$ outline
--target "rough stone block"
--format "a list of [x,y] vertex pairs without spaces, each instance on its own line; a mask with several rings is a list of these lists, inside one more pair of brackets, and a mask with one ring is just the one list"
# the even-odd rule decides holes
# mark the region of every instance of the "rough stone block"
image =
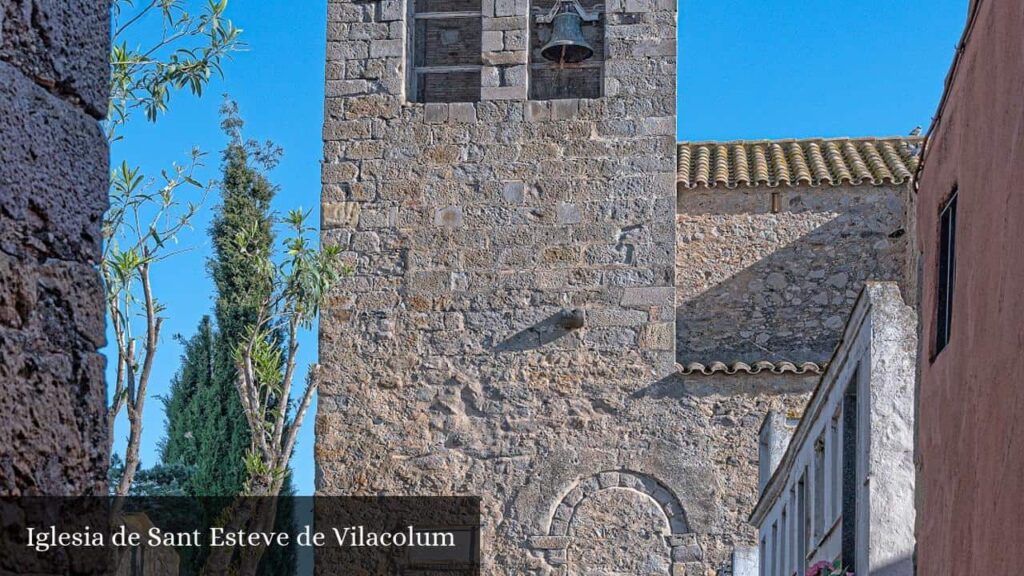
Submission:
[[654,135],[675,136],[676,132],[676,118],[673,116],[663,116],[665,117],[644,118],[641,125],[644,133]]
[[550,101],[551,107],[551,120],[570,120],[575,118],[579,110],[579,99],[559,99]]
[[346,118],[353,119],[378,117],[383,118],[393,118],[397,116],[402,104],[398,98],[392,96],[378,95],[374,94],[370,95],[355,96],[345,100],[345,110]]
[[359,222],[361,207],[360,203],[354,202],[332,202],[330,203],[323,203],[321,207],[321,227],[325,229],[336,228],[356,228]]
[[405,12],[405,8],[403,0],[382,0],[380,3],[380,14],[379,18],[381,22],[399,21],[404,19]]
[[528,49],[529,38],[526,30],[509,30],[504,32],[504,50],[513,51],[520,51]]
[[560,202],[557,207],[557,219],[560,224],[578,224],[582,219],[582,215],[581,211],[577,205]]
[[350,162],[341,162],[339,163],[326,163],[321,166],[322,178],[325,182],[339,183],[354,180],[359,176],[359,169],[358,165]]
[[484,31],[482,34],[482,40],[481,49],[484,51],[500,51],[504,49],[504,33],[500,31]]
[[324,125],[324,139],[334,141],[367,139],[371,137],[371,123],[366,120],[338,121],[327,119]]
[[384,147],[382,141],[370,140],[353,141],[347,146],[345,155],[346,159],[357,160],[362,160],[383,157]]
[[449,107],[447,103],[427,103],[424,107],[424,112],[425,122],[430,123],[443,123],[448,119]]
[[460,103],[451,103],[449,106],[449,121],[456,123],[475,123],[477,120],[476,108],[473,103],[458,102]]
[[524,108],[525,116],[525,120],[529,122],[537,122],[545,120],[550,117],[550,113],[549,102],[545,101],[540,101],[532,100],[527,102]]
[[108,108],[110,31],[109,7],[107,3],[90,1],[68,2],[57,0],[9,0],[0,10],[0,23],[3,31],[0,35],[0,60],[18,69],[27,78],[57,96],[68,95],[79,102],[83,110],[96,119],[105,117]]
[[370,84],[365,80],[335,80],[327,82],[325,97],[329,98],[334,97],[341,97],[368,93],[370,90]]
[[525,87],[527,83],[527,68],[524,64],[517,66],[509,66],[504,69],[504,73],[503,84],[507,86],[521,86]]
[[483,88],[493,87],[497,87],[501,85],[501,78],[500,69],[496,67],[484,66],[481,71],[481,84]]
[[435,211],[434,220],[435,226],[442,226],[451,228],[456,227],[461,227],[464,221],[463,210],[461,206],[453,206],[442,208]]
[[526,85],[521,86],[491,87],[485,87],[481,89],[481,98],[484,100],[523,100],[526,96]]
[[516,0],[494,0],[494,4],[495,16],[499,17],[510,16],[516,16]]
[[665,287],[629,287],[625,289],[620,304],[627,307],[666,306],[672,306],[675,296],[675,290],[669,286]]
[[[0,122],[0,213],[9,217],[0,231],[0,247],[9,254],[92,262],[99,262],[101,239],[100,226],[103,212],[107,209],[108,158],[106,141],[96,120],[68,102],[51,94],[5,62],[0,62]],[[28,237],[36,240],[27,244]]]
[[369,49],[369,55],[371,58],[392,57],[401,57],[404,53],[404,42],[399,39],[389,39],[387,40],[374,40],[370,42]]
[[520,51],[511,51],[489,52],[483,53],[482,58],[484,64],[495,66],[514,65],[525,65],[528,61],[528,52],[524,50]]
[[518,181],[514,181],[512,182],[505,182],[502,186],[502,198],[507,202],[513,204],[521,204],[525,197],[526,186],[524,182]]

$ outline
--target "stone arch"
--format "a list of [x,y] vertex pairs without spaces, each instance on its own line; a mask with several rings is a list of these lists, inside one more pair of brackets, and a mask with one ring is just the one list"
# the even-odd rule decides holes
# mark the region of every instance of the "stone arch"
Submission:
[[703,556],[694,534],[690,532],[684,509],[678,497],[662,483],[650,475],[630,470],[613,470],[601,472],[578,482],[565,491],[551,511],[546,535],[531,539],[531,547],[542,553],[548,564],[556,567],[569,564],[569,550],[573,543],[571,527],[585,503],[608,491],[619,491],[649,500],[660,512],[664,525],[663,538],[668,551],[669,565],[667,573],[671,573],[672,565],[682,562],[698,560]]

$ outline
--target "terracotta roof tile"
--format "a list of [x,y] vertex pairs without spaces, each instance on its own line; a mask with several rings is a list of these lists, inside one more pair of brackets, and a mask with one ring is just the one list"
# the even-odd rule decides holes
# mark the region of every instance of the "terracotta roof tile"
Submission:
[[821,374],[824,366],[820,364],[809,362],[798,364],[786,361],[775,362],[765,361],[760,361],[749,364],[742,362],[735,362],[731,364],[716,361],[709,364],[704,364],[697,362],[691,362],[685,365],[676,364],[677,371],[684,375],[712,375],[718,373],[723,373],[727,375],[732,375],[740,373],[753,374],[768,372],[775,374],[791,373],[796,374]]
[[911,179],[919,161],[922,137],[891,137],[887,138],[852,138],[710,142],[683,142],[678,145],[677,166],[677,184],[686,189],[702,188],[764,186],[770,187],[793,186],[887,185],[904,183]]

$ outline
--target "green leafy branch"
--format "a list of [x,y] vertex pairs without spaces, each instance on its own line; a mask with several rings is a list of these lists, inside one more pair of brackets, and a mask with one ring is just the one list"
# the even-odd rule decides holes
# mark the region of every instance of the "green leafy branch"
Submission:
[[[103,223],[105,243],[101,268],[106,284],[106,301],[117,351],[116,372],[112,402],[108,415],[111,437],[115,418],[126,408],[130,427],[124,467],[115,493],[127,495],[139,464],[143,409],[150,372],[159,341],[163,307],[155,298],[150,273],[152,265],[182,251],[171,247],[180,232],[189,227],[211,186],[201,184],[194,175],[204,154],[194,149],[188,161],[161,172],[159,186],[125,161],[112,171],[109,193],[111,207]],[[223,64],[232,52],[242,49],[240,30],[224,17],[229,0],[145,0],[137,5],[135,0],[112,0],[110,102],[104,131],[110,143],[121,139],[120,131],[140,109],[151,123],[167,110],[173,93],[185,89],[198,98],[214,76],[223,76]],[[184,187],[202,190],[199,202],[181,202],[178,197]],[[189,7],[199,5],[194,13]]]
[[[153,362],[158,346],[163,318],[164,307],[154,296],[151,278],[151,265],[183,251],[174,249],[180,232],[189,227],[212,184],[202,185],[193,175],[202,164],[202,154],[194,150],[189,164],[161,172],[162,182],[159,186],[144,179],[139,170],[123,163],[111,173],[110,208],[103,223],[104,245],[101,272],[104,279],[106,304],[114,334],[114,345],[117,353],[113,398],[108,414],[108,424],[112,430],[115,420],[122,410],[127,410],[130,429],[124,467],[116,492],[119,496],[128,494],[139,463],[143,411]],[[177,192],[182,188],[198,189],[201,197],[199,202],[180,202]]]
[[[111,59],[111,94],[107,125],[107,136],[112,141],[118,140],[117,130],[125,125],[135,110],[142,110],[149,121],[155,122],[160,114],[166,111],[174,90],[188,89],[194,96],[202,96],[203,90],[214,75],[223,76],[222,64],[232,53],[244,47],[239,38],[242,31],[224,17],[228,0],[208,0],[198,14],[189,13],[187,0],[151,0],[136,8],[134,0],[114,0],[113,5],[113,25]],[[147,43],[131,45],[126,38],[134,27],[150,23],[157,14],[160,18],[159,33],[146,36]]]
[[292,234],[283,241],[284,252],[280,262],[275,262],[271,253],[256,242],[256,228],[239,233],[235,239],[239,252],[253,259],[260,280],[253,291],[257,311],[256,319],[237,348],[235,358],[239,374],[238,386],[241,401],[251,433],[251,444],[246,463],[249,479],[245,488],[249,495],[276,495],[280,490],[297,435],[318,385],[319,366],[311,365],[301,399],[296,402],[291,399],[299,343],[298,332],[311,327],[325,298],[343,275],[351,270],[342,264],[340,249],[336,246],[315,247],[308,237],[314,229],[305,224],[309,213],[293,209],[282,221]]

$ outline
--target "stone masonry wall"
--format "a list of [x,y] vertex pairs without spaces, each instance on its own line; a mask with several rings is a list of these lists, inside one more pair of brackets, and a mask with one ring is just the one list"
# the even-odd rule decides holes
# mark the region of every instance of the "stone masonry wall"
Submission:
[[[751,364],[760,360],[826,363],[831,356],[858,295],[867,280],[903,281],[905,291],[916,267],[908,261],[906,211],[907,187],[861,185],[817,188],[797,187],[782,189],[716,189],[680,192],[677,222],[677,352],[680,364],[742,361]],[[772,194],[778,194],[777,213],[772,210]]]
[[[814,374],[684,374],[676,370],[676,303],[721,290],[752,303],[762,287],[729,285],[736,268],[749,266],[747,242],[761,234],[783,235],[762,240],[760,260],[840,217],[829,213],[862,204],[875,192],[785,198],[788,212],[813,214],[805,224],[796,216],[792,229],[760,222],[701,245],[696,234],[712,234],[719,205],[707,199],[703,216],[688,205],[695,229],[680,225],[680,243],[676,244],[675,143],[675,3],[656,0],[607,2],[603,96],[595,99],[527,101],[528,3],[484,1],[480,103],[410,104],[406,89],[409,7],[400,0],[330,1],[321,238],[342,246],[355,271],[329,299],[320,323],[320,359],[324,369],[316,427],[317,488],[321,494],[477,494],[484,498],[484,574],[730,574],[733,545],[753,545],[757,535],[745,520],[757,500],[757,429],[767,411],[798,411],[817,379]],[[563,310],[584,309],[586,325],[573,331],[562,326]],[[730,356],[737,336],[734,330],[713,343]],[[821,265],[847,265],[836,256]],[[721,218],[749,218],[726,210]]]
[[97,351],[104,341],[103,293],[97,269],[101,244],[100,223],[106,204],[108,169],[107,145],[98,123],[107,109],[108,69],[108,3],[103,1],[9,0],[0,3],[0,403],[4,408],[4,425],[0,427],[0,495],[104,493],[108,454],[105,409],[104,360]]
[[[687,379],[675,373],[675,3],[647,0],[609,1],[602,98],[526,102],[528,76],[500,73],[506,85],[494,86],[488,67],[526,64],[525,45],[512,41],[527,32],[527,3],[485,2],[481,103],[414,104],[405,96],[406,4],[395,0],[376,2],[330,1],[322,232],[323,242],[341,244],[356,272],[330,297],[320,323],[320,359],[324,369],[316,429],[317,487],[321,494],[481,494],[485,517],[483,552],[486,574],[703,574],[710,568],[726,574],[733,541],[754,539],[743,521],[756,496],[757,426],[767,409],[782,409],[812,384],[812,378],[766,375],[713,387],[701,376]],[[560,325],[563,309],[585,309],[585,327],[571,331]]]

